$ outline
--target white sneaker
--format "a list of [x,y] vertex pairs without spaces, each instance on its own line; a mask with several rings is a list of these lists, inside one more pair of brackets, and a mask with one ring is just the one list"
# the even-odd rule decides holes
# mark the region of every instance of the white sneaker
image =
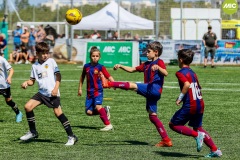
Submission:
[[26,64],[30,64],[30,63],[27,59],[25,63]]
[[20,137],[20,140],[26,141],[30,139],[37,138],[38,138],[38,133],[36,132],[37,133],[33,133],[29,131],[30,132],[27,132],[24,136]]
[[74,145],[78,140],[78,138],[74,135],[72,136],[68,136],[68,142],[64,145],[69,146]]
[[110,106],[105,106],[104,108],[107,114],[107,117],[109,121],[110,119]]
[[109,125],[107,125],[103,128],[99,130],[101,131],[108,131],[113,130],[113,127],[110,123]]
[[18,61],[20,62],[17,62],[17,64],[22,64],[22,60]]

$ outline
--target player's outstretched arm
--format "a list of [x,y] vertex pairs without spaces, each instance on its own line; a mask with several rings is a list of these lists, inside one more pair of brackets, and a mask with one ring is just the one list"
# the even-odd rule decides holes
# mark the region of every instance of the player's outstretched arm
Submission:
[[35,80],[30,79],[26,81],[21,84],[21,86],[24,90],[25,89],[29,86],[30,86],[34,85],[35,81]]
[[121,69],[130,73],[137,71],[136,70],[136,68],[134,67],[124,66],[120,64],[116,64],[113,69],[116,70],[120,68]]

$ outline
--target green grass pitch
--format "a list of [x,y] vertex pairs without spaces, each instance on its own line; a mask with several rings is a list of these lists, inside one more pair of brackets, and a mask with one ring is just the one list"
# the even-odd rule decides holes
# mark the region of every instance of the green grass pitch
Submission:
[[[18,105],[24,115],[22,123],[15,123],[15,113],[6,105],[3,96],[0,100],[0,124],[1,128],[0,137],[0,160],[27,160],[31,159],[36,160],[98,160],[169,160],[180,159],[184,160],[197,159],[205,159],[203,156],[209,153],[209,148],[205,145],[200,153],[196,152],[195,141],[193,138],[178,134],[170,130],[168,123],[171,117],[178,108],[175,104],[175,100],[180,93],[175,73],[179,68],[176,66],[166,66],[169,74],[165,79],[165,82],[162,97],[158,104],[158,115],[168,132],[174,146],[170,148],[157,148],[153,146],[161,140],[153,124],[149,121],[147,112],[145,110],[145,99],[132,91],[105,89],[104,96],[106,99],[103,104],[111,106],[111,121],[114,127],[114,131],[108,132],[102,132],[98,130],[104,126],[98,115],[90,117],[85,114],[85,105],[86,88],[82,97],[77,97],[78,83],[82,68],[77,65],[59,65],[62,76],[62,80],[60,88],[61,96],[61,103],[65,114],[68,118],[72,126],[73,131],[78,137],[79,141],[74,146],[68,147],[64,145],[67,141],[66,133],[58,120],[54,115],[53,111],[42,105],[35,109],[36,126],[39,133],[39,138],[28,143],[19,141],[19,138],[28,131],[28,127],[24,110],[24,105],[38,89],[37,84],[23,91],[20,86],[23,81],[29,79],[31,66],[29,65],[12,65],[15,71],[13,76],[11,90],[13,99]],[[240,119],[240,107],[239,103],[240,91],[240,76],[239,67],[217,67],[215,70],[209,67],[204,69],[200,66],[192,66],[192,69],[197,73],[202,89],[203,97],[205,101],[205,111],[203,123],[203,127],[209,132],[218,147],[220,147],[223,153],[222,159],[239,159],[240,155],[239,151],[240,145],[240,129],[239,125]],[[114,71],[109,68],[109,71],[116,81],[132,81],[134,82],[143,81],[143,73],[128,73],[120,70]]]

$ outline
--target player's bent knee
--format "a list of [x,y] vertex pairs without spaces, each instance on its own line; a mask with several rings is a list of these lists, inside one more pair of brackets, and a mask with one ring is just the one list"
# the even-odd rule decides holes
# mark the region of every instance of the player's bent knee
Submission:
[[169,121],[169,126],[173,131],[174,127],[174,124],[170,122]]
[[93,112],[91,110],[87,110],[86,113],[86,115],[91,116],[93,115]]

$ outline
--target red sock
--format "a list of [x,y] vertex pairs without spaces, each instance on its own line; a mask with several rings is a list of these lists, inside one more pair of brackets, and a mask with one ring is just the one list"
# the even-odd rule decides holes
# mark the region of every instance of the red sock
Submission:
[[109,87],[118,88],[124,89],[127,90],[131,87],[130,86],[129,82],[108,82]]
[[157,115],[149,115],[149,117],[150,121],[154,124],[158,132],[162,138],[164,140],[168,141],[171,139],[169,139],[166,131],[162,123],[158,118]]
[[105,125],[109,125],[110,123],[110,121],[108,120],[106,112],[104,108],[102,108],[99,110],[98,111],[100,115],[101,120],[102,120]]
[[185,126],[180,126],[176,125],[178,126],[172,124],[171,122],[169,125],[169,126],[172,130],[178,133],[188,136],[197,137],[198,135],[198,133],[190,128]]
[[210,151],[216,151],[218,149],[216,145],[214,143],[212,139],[208,133],[201,127],[197,129],[198,131],[203,132],[206,134],[204,139],[204,143],[212,150]]

